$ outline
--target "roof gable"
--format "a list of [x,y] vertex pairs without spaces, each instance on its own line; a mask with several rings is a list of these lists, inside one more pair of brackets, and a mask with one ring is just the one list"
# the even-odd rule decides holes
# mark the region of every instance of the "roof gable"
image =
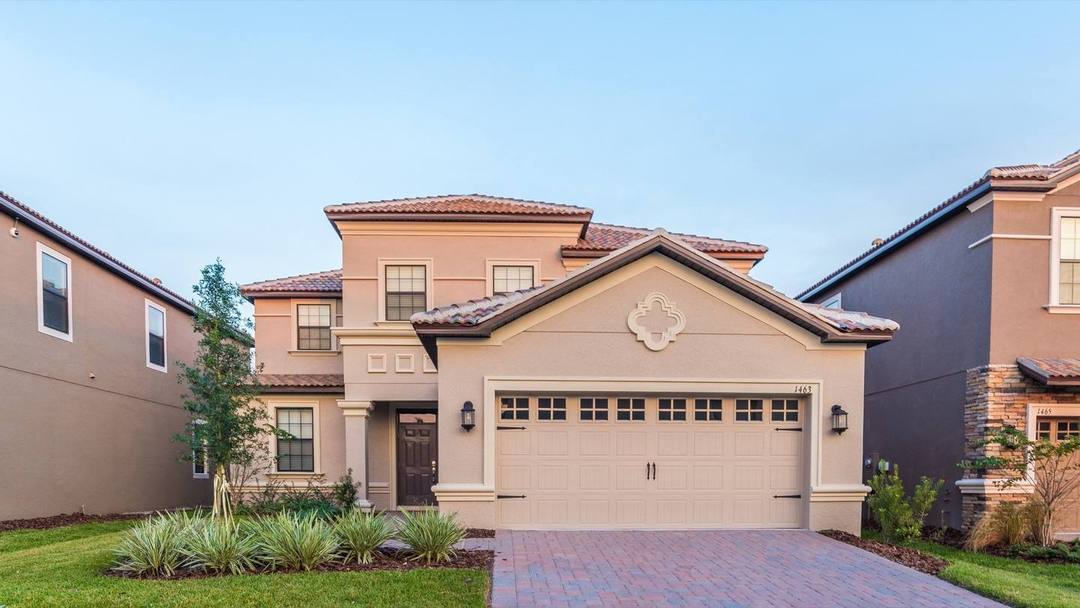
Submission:
[[593,211],[585,207],[479,194],[465,194],[369,201],[326,206],[324,211],[330,219],[365,219],[404,220],[435,216],[441,219],[456,217],[472,219],[481,218],[491,221],[501,218],[519,218],[544,219],[548,221],[582,221],[587,222],[591,219]]
[[411,323],[430,353],[434,354],[434,340],[440,336],[471,337],[490,337],[494,331],[521,317],[550,303],[569,293],[648,255],[658,253],[706,277],[816,335],[824,342],[861,342],[873,344],[889,340],[898,327],[895,322],[860,313],[841,311],[824,312],[820,307],[803,305],[740,273],[661,230],[648,235],[564,278],[539,288],[442,307],[414,315]]

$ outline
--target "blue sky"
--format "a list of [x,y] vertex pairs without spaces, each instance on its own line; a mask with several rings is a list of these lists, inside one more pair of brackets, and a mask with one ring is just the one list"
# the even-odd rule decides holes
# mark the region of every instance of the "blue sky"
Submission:
[[282,4],[157,4],[0,3],[0,188],[186,295],[201,266],[219,255],[238,282],[338,267],[341,244],[320,210],[326,204],[394,197],[476,192],[587,205],[598,220],[761,242],[772,249],[753,274],[792,295],[975,179],[991,165],[1055,160],[1079,148],[1080,4],[857,4],[644,4]]

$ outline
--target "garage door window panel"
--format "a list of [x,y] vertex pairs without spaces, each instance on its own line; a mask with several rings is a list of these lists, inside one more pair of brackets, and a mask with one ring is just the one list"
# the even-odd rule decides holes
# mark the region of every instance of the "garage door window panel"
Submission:
[[526,397],[502,397],[500,400],[500,420],[529,420],[529,399]]
[[537,420],[542,421],[566,421],[567,417],[566,402],[568,401],[563,397],[542,397],[538,399]]
[[645,398],[619,398],[617,401],[617,421],[638,422],[645,422]]
[[685,422],[687,419],[687,400],[683,398],[661,398],[658,402],[658,420],[662,422]]
[[694,406],[694,420],[698,422],[721,422],[723,415],[723,403],[722,399],[695,399]]
[[606,398],[581,398],[579,402],[579,417],[581,421],[609,421],[609,400]]
[[763,422],[764,418],[764,399],[736,399],[736,414],[735,418],[736,422]]
[[799,422],[799,401],[795,399],[773,399],[771,402],[771,420],[774,422]]

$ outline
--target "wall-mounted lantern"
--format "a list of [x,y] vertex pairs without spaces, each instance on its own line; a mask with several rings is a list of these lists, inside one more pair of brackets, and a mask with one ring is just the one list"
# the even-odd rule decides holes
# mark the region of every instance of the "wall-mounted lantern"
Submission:
[[838,434],[841,434],[848,429],[848,413],[838,404],[832,406],[831,411],[832,430]]
[[461,427],[467,432],[472,430],[475,426],[475,410],[471,401],[466,401],[461,410]]

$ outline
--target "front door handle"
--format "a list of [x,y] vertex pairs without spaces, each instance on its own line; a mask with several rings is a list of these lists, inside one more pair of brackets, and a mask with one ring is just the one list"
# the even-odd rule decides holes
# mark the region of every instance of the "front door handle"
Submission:
[[431,462],[432,484],[438,484],[437,475],[437,463],[434,459]]

